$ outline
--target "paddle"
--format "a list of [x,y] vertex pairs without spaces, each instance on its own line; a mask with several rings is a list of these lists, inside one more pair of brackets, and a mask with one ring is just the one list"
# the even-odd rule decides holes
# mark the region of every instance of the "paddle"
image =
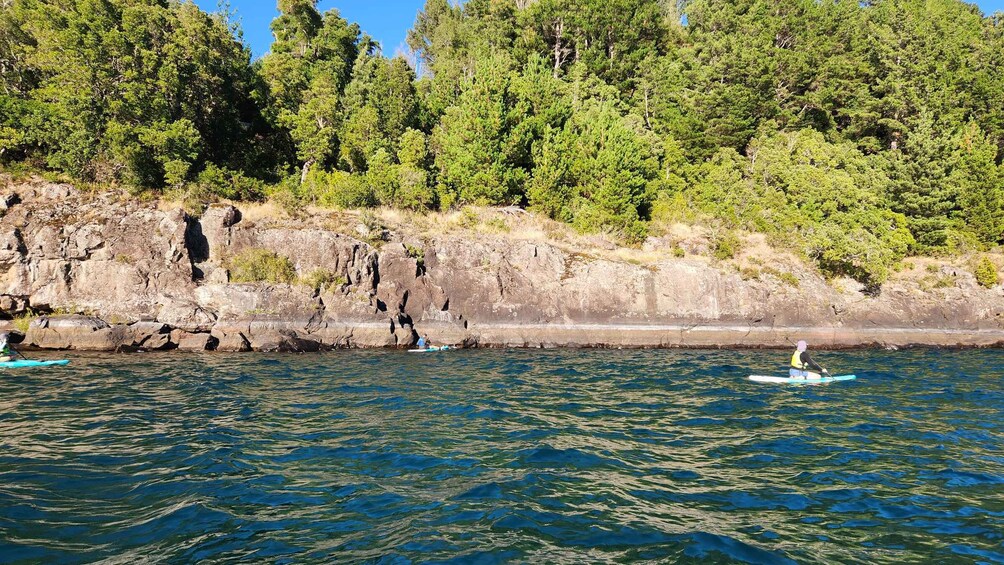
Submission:
[[26,357],[12,346],[8,345],[11,351],[12,351],[25,360],[29,359]]

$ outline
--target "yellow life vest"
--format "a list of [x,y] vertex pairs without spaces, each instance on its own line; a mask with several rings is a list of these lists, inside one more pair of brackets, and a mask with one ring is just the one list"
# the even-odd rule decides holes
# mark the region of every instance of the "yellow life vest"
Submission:
[[792,357],[791,363],[791,367],[800,370],[805,370],[808,368],[807,365],[803,364],[800,358],[801,352],[796,350]]

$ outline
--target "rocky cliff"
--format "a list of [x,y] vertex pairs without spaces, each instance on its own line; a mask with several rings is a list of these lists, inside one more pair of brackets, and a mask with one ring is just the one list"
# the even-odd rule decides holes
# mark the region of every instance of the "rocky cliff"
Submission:
[[[355,216],[314,214],[300,219],[251,217],[231,205],[216,205],[195,218],[180,209],[111,192],[85,194],[71,186],[38,181],[7,183],[0,195],[0,310],[9,330],[30,319],[23,341],[39,348],[107,350],[144,349],[303,351],[342,347],[403,347],[412,345],[420,332],[436,342],[486,346],[785,346],[791,339],[806,338],[818,345],[841,346],[868,344],[992,345],[1004,343],[1004,291],[980,288],[968,272],[948,266],[936,289],[909,281],[891,282],[877,295],[868,295],[850,281],[827,281],[794,257],[774,256],[771,268],[745,269],[702,256],[700,240],[652,238],[634,256],[619,254],[607,244],[591,249],[525,233],[517,219],[494,233],[467,229],[422,233],[405,224],[388,229],[359,222]],[[286,284],[234,282],[230,260],[250,250],[268,250],[290,260],[298,278]],[[325,274],[323,285],[303,283],[317,272]],[[684,258],[670,250],[689,248]]]

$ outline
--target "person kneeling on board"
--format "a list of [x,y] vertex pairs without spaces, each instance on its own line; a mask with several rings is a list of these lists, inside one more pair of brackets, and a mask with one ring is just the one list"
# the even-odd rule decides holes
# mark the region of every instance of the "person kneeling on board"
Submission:
[[427,349],[432,347],[431,342],[426,335],[420,337],[417,343],[417,347],[420,349]]
[[0,362],[9,362],[13,360],[15,354],[8,342],[8,333],[0,333]]
[[803,340],[797,342],[797,348],[792,357],[791,362],[791,367],[789,371],[790,378],[816,379],[829,375],[828,371],[813,360],[807,351],[807,342]]

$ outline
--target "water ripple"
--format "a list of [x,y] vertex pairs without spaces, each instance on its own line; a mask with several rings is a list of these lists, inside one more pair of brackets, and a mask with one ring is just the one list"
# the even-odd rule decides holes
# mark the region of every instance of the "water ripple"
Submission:
[[860,380],[831,386],[789,388],[749,383],[746,374],[782,371],[785,355],[777,352],[673,351],[456,351],[431,357],[382,352],[341,352],[312,356],[145,355],[76,357],[67,370],[8,373],[0,381],[0,563],[135,563],[331,562],[412,563],[596,562],[891,563],[913,562],[1004,563],[1004,394],[999,376],[1004,370],[999,351],[919,351],[822,353],[829,365],[857,372]]

